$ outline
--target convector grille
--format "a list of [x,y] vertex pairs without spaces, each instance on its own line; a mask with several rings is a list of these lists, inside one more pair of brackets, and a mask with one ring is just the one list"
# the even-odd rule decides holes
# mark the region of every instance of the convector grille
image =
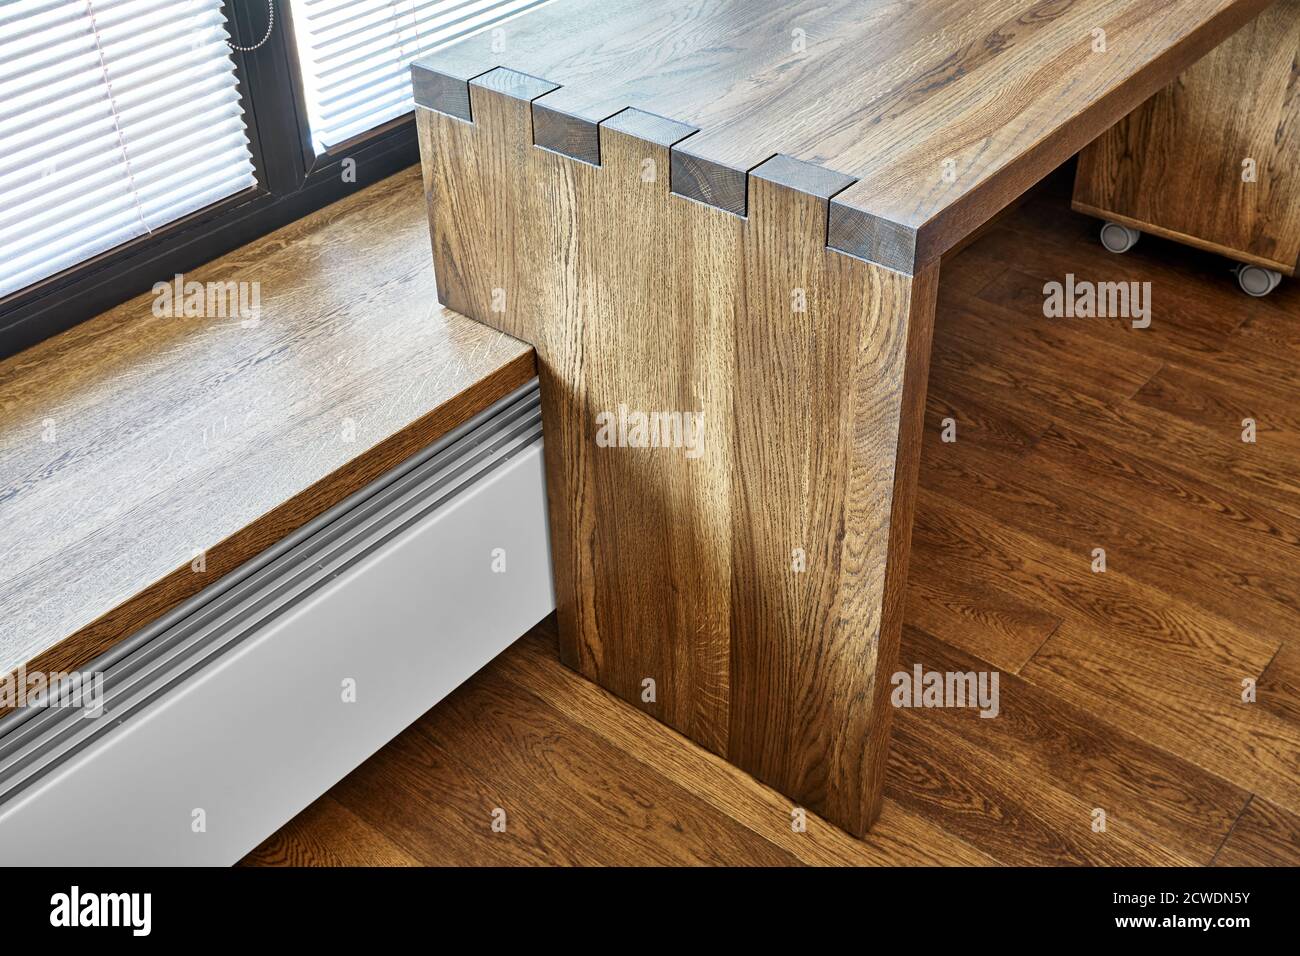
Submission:
[[541,440],[539,385],[535,379],[404,463],[89,664],[83,671],[102,673],[104,715],[89,720],[79,708],[31,705],[0,720],[0,807],[80,751],[101,740],[174,687],[211,664],[437,508],[444,505]]

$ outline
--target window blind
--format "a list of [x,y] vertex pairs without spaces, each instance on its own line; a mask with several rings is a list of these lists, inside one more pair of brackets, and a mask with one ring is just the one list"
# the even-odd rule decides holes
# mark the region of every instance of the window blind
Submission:
[[293,23],[313,145],[317,154],[414,109],[409,68],[415,58],[437,47],[494,26],[550,0],[291,0]]
[[0,296],[6,295],[252,186],[255,179],[220,0],[6,0],[0,4]]

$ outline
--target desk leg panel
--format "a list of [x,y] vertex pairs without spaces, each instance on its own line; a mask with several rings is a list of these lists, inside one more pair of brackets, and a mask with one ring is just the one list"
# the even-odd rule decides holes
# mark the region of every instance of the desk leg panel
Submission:
[[[888,677],[895,667],[934,297],[934,267],[907,276],[827,249],[827,198],[751,174],[747,218],[670,194],[670,145],[602,125],[599,167],[533,147],[530,103],[470,84],[473,124],[424,109],[418,110],[440,296],[448,306],[534,344],[542,371],[548,478],[562,659],[579,672],[854,833],[863,833],[878,811],[888,732]],[[640,415],[664,414],[640,433]]]

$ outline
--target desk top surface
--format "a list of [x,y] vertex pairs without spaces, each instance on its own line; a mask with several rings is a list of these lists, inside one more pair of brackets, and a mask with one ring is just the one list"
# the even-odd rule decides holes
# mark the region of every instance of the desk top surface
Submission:
[[[30,671],[79,667],[511,391],[536,374],[530,347],[437,305],[419,171],[410,169],[185,275],[191,282],[260,282],[257,323],[218,318],[155,317],[148,293],[0,363],[0,677],[24,662]],[[197,549],[207,550],[202,573],[191,570]]]
[[722,171],[748,171],[779,153],[847,175],[833,203],[904,230],[920,232],[918,257],[937,256],[1268,5],[1269,0],[658,0],[555,0],[501,26],[433,53],[416,65],[417,85],[421,69],[464,82],[500,66],[559,85],[534,103],[594,125],[631,106],[698,129],[673,148]]

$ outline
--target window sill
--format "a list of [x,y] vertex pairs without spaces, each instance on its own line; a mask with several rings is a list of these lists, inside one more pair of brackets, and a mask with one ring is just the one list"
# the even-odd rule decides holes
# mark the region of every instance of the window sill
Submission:
[[70,670],[83,665],[535,376],[532,348],[437,305],[419,170],[411,168],[186,274],[186,281],[256,283],[260,309],[254,318],[158,317],[150,292],[0,363],[0,405],[6,412],[0,431],[0,523],[7,529],[0,581],[0,675],[26,661],[28,670]]

